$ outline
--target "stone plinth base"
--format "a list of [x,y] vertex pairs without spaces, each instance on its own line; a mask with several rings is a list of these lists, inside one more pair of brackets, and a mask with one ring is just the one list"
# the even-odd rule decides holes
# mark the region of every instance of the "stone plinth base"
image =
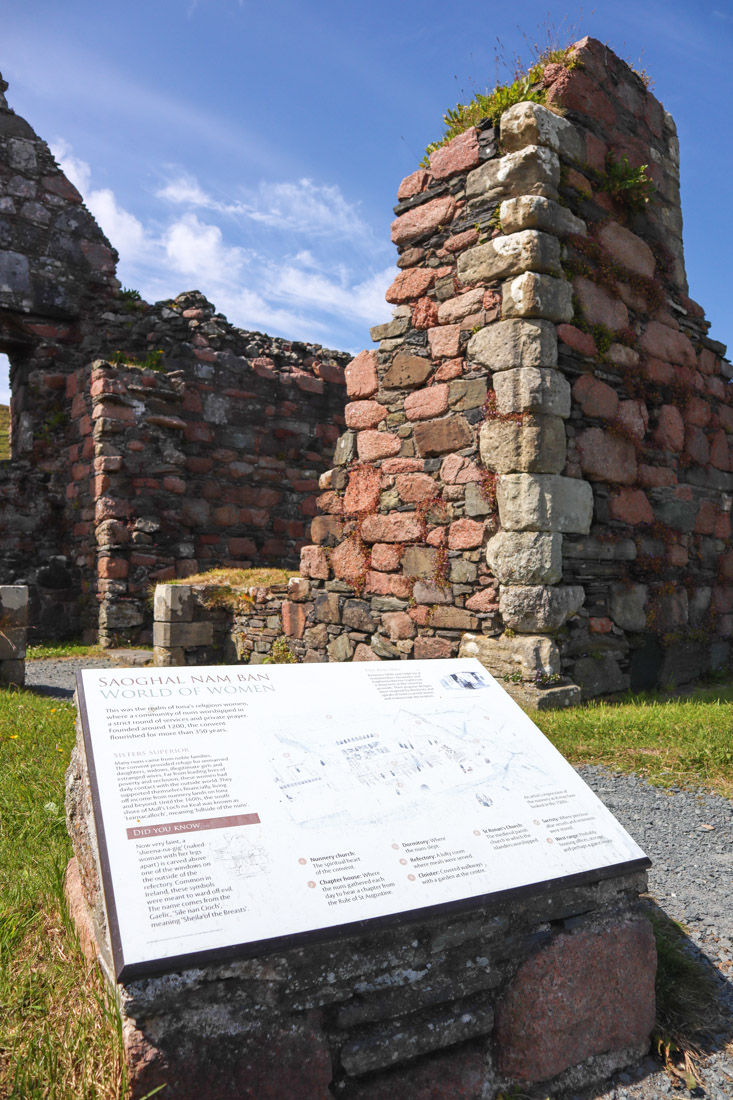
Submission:
[[[290,1100],[325,1100],[336,1097],[354,1100],[466,1098],[492,1100],[504,1091],[539,1084],[548,1092],[565,1081],[577,1088],[602,1078],[645,1054],[655,1016],[654,988],[656,956],[651,926],[639,908],[638,895],[646,889],[646,873],[616,867],[452,905],[444,909],[326,930],[249,957],[239,956],[124,982],[117,986],[133,1100],[139,1100],[163,1084],[168,1100]],[[90,959],[95,956],[110,979],[114,975],[84,740],[77,722],[77,741],[66,777],[67,823],[75,854],[66,877],[69,906]]]
[[502,685],[509,695],[525,710],[559,709],[579,704],[582,699],[581,689],[569,679],[560,677],[560,658],[556,643],[550,636],[505,634],[499,637],[489,637],[468,633],[462,636],[459,657],[476,657]]
[[526,711],[561,709],[571,706],[579,705],[582,700],[581,688],[569,681],[564,681],[544,687],[539,687],[529,683],[515,683],[502,681],[502,686],[511,697]]
[[[633,874],[424,920],[253,957],[138,980],[119,987],[125,1048],[134,1100],[163,1084],[169,1098],[211,1100],[297,1097],[301,1100],[391,1100],[394,1095],[417,1100],[450,1097],[490,1100],[511,1086],[579,1087],[601,1079],[645,1054],[654,1018],[655,949],[650,924],[636,909],[637,893],[645,887],[645,875]],[[103,958],[107,951],[94,942],[93,924],[72,859],[67,877],[67,895],[86,951]]]

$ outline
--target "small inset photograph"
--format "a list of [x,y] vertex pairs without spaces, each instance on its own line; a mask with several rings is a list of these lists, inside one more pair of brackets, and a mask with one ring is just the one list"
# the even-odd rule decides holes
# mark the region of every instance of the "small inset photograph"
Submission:
[[464,689],[473,690],[490,687],[490,681],[478,672],[471,670],[469,671],[462,671],[450,674],[442,678],[440,682],[443,687],[448,690],[460,690]]

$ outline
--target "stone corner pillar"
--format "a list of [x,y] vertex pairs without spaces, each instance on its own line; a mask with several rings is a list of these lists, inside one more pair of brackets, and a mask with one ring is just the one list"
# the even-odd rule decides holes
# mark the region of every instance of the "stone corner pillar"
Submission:
[[[557,202],[561,162],[571,165],[583,159],[584,143],[580,132],[569,122],[536,103],[519,103],[504,113],[501,120],[502,157],[500,174],[515,181],[500,207],[501,234],[463,253],[458,268],[464,281],[491,283],[501,281],[501,319],[475,332],[468,346],[468,358],[492,372],[494,389],[480,433],[480,459],[495,481],[500,527],[487,546],[487,561],[499,583],[499,608],[506,632],[500,638],[465,639],[461,652],[472,651],[519,694],[538,697],[552,685],[556,706],[579,701],[579,690],[572,685],[555,686],[561,675],[560,653],[552,636],[583,606],[584,589],[577,585],[562,585],[562,546],[564,534],[588,534],[593,514],[593,496],[590,483],[563,475],[567,450],[565,424],[571,409],[570,385],[558,368],[557,326],[573,318],[572,289],[561,268],[561,238],[568,234],[586,235],[586,225]],[[477,169],[468,180],[475,196],[492,181],[486,168]]]

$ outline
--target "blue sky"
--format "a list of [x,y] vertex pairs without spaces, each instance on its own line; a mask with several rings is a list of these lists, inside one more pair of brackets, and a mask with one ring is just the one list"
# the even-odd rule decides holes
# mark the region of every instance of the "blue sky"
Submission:
[[[199,288],[237,325],[353,351],[370,345],[368,329],[391,315],[382,295],[393,277],[395,252],[388,235],[397,185],[417,165],[426,144],[440,135],[444,109],[505,78],[495,54],[530,56],[524,36],[544,44],[548,1],[480,4],[466,0],[373,0],[369,5],[347,0],[130,0],[117,4],[92,0],[3,0],[0,70],[9,82],[8,101],[48,142],[120,253],[119,278],[151,300]],[[733,0],[704,2],[617,0],[590,8],[562,6],[552,18],[562,37],[596,36],[654,79],[654,92],[676,119],[681,143],[686,256],[691,295],[705,307],[714,337],[733,345],[728,266],[733,237],[732,156],[729,74],[733,37]],[[0,403],[7,388],[0,363]]]

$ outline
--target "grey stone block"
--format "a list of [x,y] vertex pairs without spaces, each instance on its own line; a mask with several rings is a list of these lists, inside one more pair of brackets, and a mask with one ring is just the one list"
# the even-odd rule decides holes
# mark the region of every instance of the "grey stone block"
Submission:
[[580,586],[517,585],[502,588],[500,592],[499,605],[500,612],[507,627],[523,633],[544,633],[556,631],[570,618],[576,614],[582,605],[585,597],[584,589]]
[[571,407],[571,390],[567,379],[558,371],[552,368],[520,367],[497,373],[493,379],[498,411],[502,416],[526,412],[558,416],[562,418],[569,418]]
[[689,595],[689,620],[691,626],[698,626],[703,623],[709,609],[712,595],[712,589],[708,586],[701,586],[693,590]]
[[0,684],[4,684],[22,686],[25,684],[25,659],[6,659],[0,661]]
[[333,462],[335,466],[339,466],[346,465],[353,461],[356,456],[356,432],[348,430],[339,437],[336,445]]
[[552,200],[541,196],[524,195],[502,201],[500,209],[500,219],[502,228],[505,233],[514,233],[527,229],[535,229],[561,236],[572,234],[586,236],[586,223],[571,213],[569,209]]
[[462,1042],[474,1037],[488,1034],[492,1031],[494,1020],[493,1008],[489,999],[478,1001],[474,998],[464,1003],[460,999],[448,1006],[433,1010],[423,1019],[415,1018],[376,1025],[367,1028],[362,1036],[346,1043],[341,1050],[341,1061],[347,1072],[356,1075],[382,1068],[455,1043]]
[[515,104],[501,115],[500,130],[502,147],[510,151],[524,149],[527,145],[546,147],[568,160],[580,160],[584,152],[584,145],[580,134],[573,124],[542,105],[528,101]]
[[209,645],[213,643],[213,624],[209,622],[154,622],[154,645],[158,646],[187,648],[196,646]]
[[502,316],[506,318],[520,317],[541,318],[557,322],[569,322],[573,319],[572,286],[565,279],[533,272],[525,272],[502,286]]
[[640,633],[646,629],[647,618],[645,608],[648,596],[647,586],[640,584],[632,584],[628,585],[618,584],[612,586],[610,597],[610,615],[614,622],[622,629]]
[[464,499],[464,509],[465,515],[473,518],[486,516],[490,513],[491,509],[479,484],[475,482],[470,482],[466,485]]
[[584,657],[576,661],[573,670],[574,679],[578,682],[584,699],[606,694],[627,690],[629,686],[629,677],[622,672],[613,654],[605,653],[595,657]]
[[498,236],[487,242],[467,250],[459,255],[457,267],[458,277],[462,283],[492,282],[529,271],[542,272],[556,275],[560,273],[560,246],[556,237],[535,230],[524,231]]
[[30,294],[31,287],[28,258],[18,252],[8,251],[0,251],[0,294],[14,298],[22,298]]
[[582,480],[564,477],[559,474],[504,474],[497,480],[497,499],[501,525],[506,530],[556,531],[571,534],[585,534],[589,532],[593,514],[593,494],[590,484]]
[[13,627],[26,627],[28,622],[28,586],[16,585],[0,586],[0,630],[6,626]]
[[187,622],[193,620],[194,604],[191,587],[187,585],[158,584],[155,589],[154,602],[154,617],[156,621],[167,622]]
[[375,326],[370,329],[370,335],[373,342],[378,343],[384,340],[393,339],[403,335],[407,330],[409,326],[409,316],[400,316],[387,323]]
[[340,662],[349,661],[353,655],[354,650],[354,646],[347,634],[340,634],[327,646],[329,657],[333,662]]
[[19,138],[11,138],[8,144],[8,157],[10,165],[18,171],[30,176],[35,172],[37,165],[35,142]]
[[559,474],[565,465],[566,455],[566,440],[564,423],[559,417],[547,416],[528,416],[519,421],[491,418],[482,425],[479,438],[481,460],[488,469],[498,473],[526,472],[549,473]]
[[157,667],[162,667],[185,666],[186,662],[186,657],[185,650],[181,647],[168,647],[155,645],[153,651],[153,665]]
[[559,156],[550,149],[539,146],[528,146],[498,159],[490,160],[467,174],[466,193],[468,199],[499,199],[528,194],[538,195],[556,199],[560,176]]
[[555,367],[557,363],[557,333],[555,325],[546,320],[529,320],[511,319],[497,322],[482,329],[473,335],[467,346],[467,359],[497,372],[523,367]]
[[113,603],[105,600],[100,607],[99,626],[108,630],[126,629],[144,624],[144,614],[142,609],[139,605],[131,603]]
[[560,657],[558,647],[552,639],[546,636],[521,636],[511,637],[503,635],[495,638],[467,633],[462,636],[458,657],[475,657],[494,675],[500,678],[519,672],[523,680],[534,681],[538,673],[548,675],[556,675],[560,673]]
[[494,575],[502,585],[527,584],[557,584],[562,576],[562,552],[563,536],[558,533],[501,531],[490,540],[486,549],[486,560]]
[[4,626],[0,628],[0,660],[7,661],[15,661],[25,657],[26,649],[26,640],[27,632],[25,627],[12,627]]

